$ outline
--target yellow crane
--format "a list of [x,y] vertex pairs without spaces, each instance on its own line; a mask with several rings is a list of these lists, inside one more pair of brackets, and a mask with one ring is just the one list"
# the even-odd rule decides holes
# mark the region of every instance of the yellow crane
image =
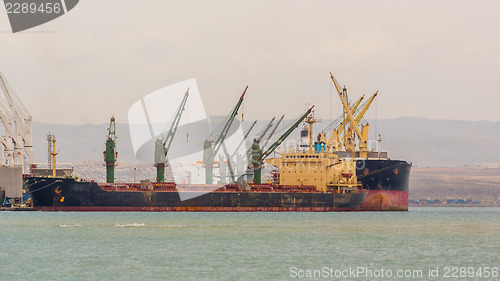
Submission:
[[[367,124],[361,124],[361,136],[359,139],[359,146],[360,156],[358,157],[365,158],[366,158],[367,154],[369,133],[369,123],[365,123]],[[359,123],[377,95],[379,91],[376,91],[365,104],[354,120],[356,122],[353,125],[357,127]],[[340,146],[341,148],[344,144],[345,138]]]
[[[332,135],[328,141],[327,143],[326,140],[326,136],[324,132],[321,133],[320,140],[326,142],[326,148],[328,152],[330,149],[334,152],[339,151],[341,147],[339,138],[340,134],[344,129],[346,125],[348,122],[348,120],[344,118],[344,119],[341,123],[337,128],[332,129]],[[364,95],[363,94],[356,102],[352,107],[351,112],[353,114],[354,114],[364,97]]]
[[330,73],[332,80],[334,83],[338,93],[343,105],[345,115],[346,113],[347,115],[348,120],[350,123],[349,129],[350,128],[357,134],[360,139],[361,137],[361,133],[358,127],[354,125],[356,124],[354,118],[351,111],[347,101],[345,97],[344,98],[344,93],[346,93],[346,89],[345,87],[341,90],[337,82],[332,73]]
[[359,158],[367,158],[368,136],[369,124],[361,125],[361,132],[358,127],[359,123],[377,95],[378,91],[373,94],[355,118],[353,116],[360,102],[364,95],[358,100],[351,110],[346,98],[347,94],[345,87],[341,90],[337,82],[332,73],[330,73],[333,82],[343,104],[344,112],[347,116],[336,130],[332,130],[332,136],[329,141],[327,147],[331,146],[333,141],[337,141],[337,145],[339,142],[339,135],[344,129],[348,121],[350,125],[345,133],[341,144],[333,148],[338,150],[345,145],[346,151],[353,151],[354,147],[354,139],[353,132],[355,132],[359,140]]

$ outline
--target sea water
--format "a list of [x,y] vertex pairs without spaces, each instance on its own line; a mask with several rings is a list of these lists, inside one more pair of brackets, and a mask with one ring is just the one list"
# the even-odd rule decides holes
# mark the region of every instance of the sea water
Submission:
[[409,212],[289,213],[208,213],[70,212],[0,212],[0,280],[499,280],[500,256],[500,208],[410,208]]

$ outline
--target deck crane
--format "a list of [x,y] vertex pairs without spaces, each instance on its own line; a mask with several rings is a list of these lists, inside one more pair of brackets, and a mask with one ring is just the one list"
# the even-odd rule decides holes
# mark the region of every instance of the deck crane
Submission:
[[262,145],[262,147],[266,147],[267,144],[271,138],[275,133],[278,127],[283,120],[284,118],[284,114],[283,114],[269,134],[264,141]]
[[250,168],[254,169],[254,183],[261,183],[261,170],[263,166],[264,160],[266,158],[280,145],[281,145],[286,138],[296,129],[299,125],[311,112],[315,105],[313,105],[289,127],[289,129],[284,133],[272,144],[264,151],[260,147],[259,140],[255,140],[252,146],[252,154]]
[[[231,161],[235,155],[237,156],[236,163],[236,168],[238,171],[239,167],[240,159],[241,155],[237,155],[238,152],[242,144],[243,145],[244,144],[250,133],[256,124],[257,122],[257,120],[256,119],[245,134],[243,138],[234,151],[229,157],[228,155],[228,168],[230,172],[231,175],[231,179],[234,183],[235,179],[234,172],[231,162]],[[249,151],[247,154],[248,155]]]
[[[328,125],[322,132],[327,132],[334,128],[336,128],[339,130],[337,131],[342,131],[347,121],[342,115]],[[355,114],[356,111],[358,111],[358,108],[364,98],[365,95],[363,95],[350,107],[352,114]]]
[[[258,137],[253,140],[253,143],[261,141],[272,126],[275,119],[275,117],[273,117],[263,130]],[[274,133],[274,132],[279,125],[281,121],[284,117],[284,115],[283,115],[275,127],[266,139],[266,143],[271,137]],[[254,145],[252,143],[252,146],[248,149],[246,154],[248,157],[249,161],[251,161],[252,155],[252,150]],[[231,165],[229,161],[228,162],[233,182],[235,181],[235,179],[231,169]],[[247,138],[248,134],[247,132],[243,141]],[[238,149],[234,152],[236,153]],[[232,158],[234,154],[230,157]]]
[[[245,134],[243,138],[234,151],[230,156],[224,144],[222,147],[224,151],[224,153],[227,157],[227,167],[229,171],[230,175],[230,181],[234,182],[235,180],[235,174],[232,163],[231,165],[231,162],[234,156],[236,155],[239,150],[241,146],[245,141],[257,122],[257,120],[256,119]],[[222,163],[223,160],[221,155],[219,163]],[[237,166],[236,169],[238,168]]]
[[23,150],[26,152],[30,166],[33,160],[32,129],[32,117],[28,111],[14,91],[1,72],[0,74],[1,86],[4,91],[6,97],[12,114],[14,118],[15,128],[15,134],[14,138],[15,144],[14,148],[16,157],[24,173],[24,163]]
[[224,141],[243,101],[246,92],[249,86],[246,86],[245,90],[239,99],[235,107],[227,117],[225,121],[206,139],[204,143],[203,158],[203,162],[205,169],[205,176],[206,184],[213,184],[213,170],[215,162],[215,157],[217,153],[223,144]]
[[[266,126],[264,129],[257,138],[255,138],[253,142],[255,142],[257,139],[260,142],[272,126],[273,123],[276,117],[273,117],[270,121]],[[249,159],[251,158],[252,148],[251,146],[247,151],[247,154]]]
[[188,88],[175,115],[171,124],[167,132],[167,126],[164,131],[160,136],[155,142],[155,150],[154,159],[155,163],[154,165],[157,169],[157,173],[156,182],[164,182],[165,166],[169,165],[168,164],[167,154],[174,138],[182,115],[185,109],[185,107],[189,94],[189,88]]
[[104,157],[104,160],[106,164],[107,183],[114,183],[114,168],[116,164],[117,155],[116,148],[116,131],[115,118],[116,117],[112,116],[108,130],[108,133],[106,143],[106,149],[103,153]]
[[345,145],[347,151],[353,151],[354,139],[352,138],[352,134],[351,130],[355,132],[359,139],[361,139],[361,133],[359,129],[354,120],[354,118],[347,101],[347,91],[345,87],[341,90],[337,82],[332,73],[330,73],[333,82],[341,100],[343,106],[344,112],[347,116],[349,124],[350,124],[347,131],[344,135],[344,138],[347,138]]
[[231,155],[230,159],[232,159],[236,154],[240,148],[241,146],[245,141],[252,130],[256,124],[257,122],[257,120],[254,121],[254,122],[245,134],[243,138],[237,147]]
[[[333,149],[331,150],[336,151],[337,151],[341,148],[340,143],[339,137],[342,131],[344,130],[348,120],[344,118],[343,118],[342,122],[339,124],[337,128],[330,129],[332,130],[332,135],[326,144],[326,146],[327,150]],[[351,108],[351,113],[354,114],[357,110],[360,104],[364,97],[364,95],[362,95]],[[326,133],[324,132],[328,131],[333,123],[320,133],[322,138],[326,139]]]
[[13,117],[3,103],[0,97],[0,123],[4,125],[5,131],[5,136],[1,137],[0,142],[4,148],[4,154],[0,155],[0,165],[4,165],[9,166],[14,164],[14,144],[13,140],[14,136],[13,131]]
[[[365,123],[367,124],[361,124],[361,136],[359,139],[359,146],[360,156],[358,157],[365,158],[367,157],[368,141],[369,123]],[[377,95],[379,91],[376,91],[364,105],[363,107],[354,120],[355,122],[354,126],[358,126],[359,123],[370,106]],[[343,147],[341,146],[344,145],[345,139],[344,137],[344,139],[339,147]]]
[[[339,145],[337,149],[341,149],[339,148],[345,145],[346,151],[354,151],[353,130],[358,137],[359,141],[359,149],[360,153],[359,157],[363,158],[367,158],[368,138],[368,132],[369,124],[361,125],[362,129],[361,132],[358,127],[358,124],[362,118],[377,95],[378,91],[373,94],[363,107],[356,117],[355,119],[353,116],[353,111],[348,109],[348,104],[345,96],[346,92],[345,86],[342,92],[339,87],[337,82],[332,73],[330,73],[333,82],[336,88],[343,105],[344,111],[348,118],[343,121],[348,121],[350,125],[348,129],[344,134],[343,140],[341,145]],[[340,133],[340,130],[336,131]]]

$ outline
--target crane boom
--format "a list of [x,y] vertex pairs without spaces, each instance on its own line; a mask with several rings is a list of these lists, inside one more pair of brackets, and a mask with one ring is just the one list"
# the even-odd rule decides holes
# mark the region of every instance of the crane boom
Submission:
[[205,180],[207,184],[213,184],[213,169],[215,161],[215,156],[223,143],[228,133],[242,103],[246,92],[249,86],[246,86],[245,90],[239,99],[236,105],[226,119],[226,121],[216,130],[212,133],[204,143],[203,154],[203,161],[205,168]]
[[[362,95],[356,102],[352,107],[351,109],[351,113],[354,114],[359,106],[364,97],[364,95]],[[348,120],[346,119],[344,119],[337,129],[338,134],[339,133],[344,130],[345,127],[348,122]]]
[[284,118],[284,114],[283,114],[273,129],[270,133],[269,135],[264,142],[262,146],[263,147],[265,147],[269,141],[276,131],[278,127]]
[[[332,145],[332,144],[335,140],[337,144],[334,146],[337,147],[339,141],[338,140],[339,133],[343,131],[348,121],[347,119],[343,119],[341,123],[338,127],[339,128],[333,128],[332,130],[332,135],[325,146],[329,149]],[[364,95],[362,95],[351,108],[351,113],[353,113],[354,114],[359,106],[364,97]],[[334,133],[333,131],[334,129],[335,131]]]
[[[270,128],[271,128],[274,121],[276,117],[273,117],[269,123],[268,123],[266,127],[262,132],[254,141],[257,140],[260,142],[260,141],[266,134]],[[252,150],[252,147],[250,147],[247,151],[247,155],[250,155]]]
[[230,115],[220,133],[215,141],[214,146],[214,155],[217,154],[218,150],[219,150],[221,145],[225,139],[234,120],[243,101],[244,97],[245,94],[248,88],[248,86],[247,85],[244,91]]
[[332,74],[333,73],[329,73],[331,74],[331,77],[334,83],[336,89],[339,95],[343,94],[342,93],[342,91],[339,86],[338,83]]
[[252,130],[256,124],[257,122],[257,120],[255,120],[249,129],[245,134],[243,138],[237,147],[232,154],[230,158],[232,159],[234,156],[238,151],[241,146],[245,141]]
[[154,157],[155,165],[154,165],[157,169],[157,175],[156,182],[164,182],[165,167],[167,161],[167,155],[176,133],[178,126],[186,105],[189,94],[189,88],[188,88],[175,115],[171,124],[167,131],[167,126],[164,131],[161,135],[155,142],[155,148]]
[[266,134],[270,128],[271,128],[274,121],[276,117],[273,117],[257,139],[261,140]]
[[189,94],[189,88],[188,88],[185,94],[180,106],[177,111],[169,130],[163,139],[163,145],[165,148],[165,154],[166,156],[168,152],[173,140],[180,121],[182,115],[185,109],[185,107]]
[[272,144],[271,145],[262,155],[260,158],[260,162],[261,161],[267,157],[285,140],[298,126],[307,116],[312,110],[315,106],[313,105],[300,117],[299,118],[286,132],[280,136],[277,141]]
[[345,98],[342,94],[334,77],[332,73],[330,73],[331,75],[331,77],[337,89],[338,93],[343,105],[344,109],[347,114],[350,124],[351,129],[353,129],[356,133],[359,138],[361,138],[361,133],[355,122],[352,114],[348,104]]
[[[361,135],[359,138],[359,150],[360,152],[359,157],[363,158],[367,157],[368,140],[369,136],[368,129],[369,131],[369,125],[368,123],[365,125],[361,125],[362,129],[361,130]],[[378,93],[378,91],[376,91],[370,98],[366,103],[365,105],[358,115],[355,119],[355,123],[354,126],[358,127],[358,124],[363,117],[366,112]]]
[[359,113],[355,118],[356,126],[359,122],[363,117],[366,112],[377,95],[378,93],[378,91],[376,91],[370,98],[366,103]]

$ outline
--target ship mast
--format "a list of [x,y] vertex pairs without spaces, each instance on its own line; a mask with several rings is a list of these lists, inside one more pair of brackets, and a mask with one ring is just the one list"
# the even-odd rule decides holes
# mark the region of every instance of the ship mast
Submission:
[[317,121],[314,116],[314,111],[311,111],[311,113],[307,115],[307,116],[304,121],[306,123],[309,125],[309,153],[313,153],[314,152],[313,141],[313,124],[317,122]]

